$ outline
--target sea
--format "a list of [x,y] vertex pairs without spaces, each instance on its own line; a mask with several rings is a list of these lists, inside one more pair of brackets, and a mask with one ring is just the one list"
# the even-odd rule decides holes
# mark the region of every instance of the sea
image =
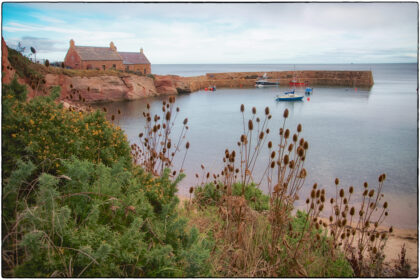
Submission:
[[[314,182],[325,189],[328,197],[335,196],[334,178],[340,178],[340,187],[347,189],[352,186],[361,193],[365,181],[372,187],[378,186],[378,176],[383,173],[387,174],[383,189],[384,197],[382,201],[389,201],[390,214],[384,224],[402,228],[417,228],[418,218],[418,65],[412,64],[224,64],[152,65],[152,73],[162,75],[199,76],[207,73],[283,71],[290,70],[372,70],[375,85],[369,88],[314,86],[312,95],[306,96],[302,102],[275,102],[275,96],[289,89],[285,87],[227,89],[219,88],[214,92],[204,91],[176,96],[176,105],[181,109],[172,133],[175,139],[180,132],[183,118],[188,118],[189,129],[185,141],[189,141],[190,145],[183,168],[186,176],[178,186],[180,195],[188,196],[189,187],[199,184],[204,173],[200,165],[205,165],[205,172],[220,173],[223,166],[224,149],[235,149],[243,129],[240,105],[245,104],[245,118],[252,118],[251,108],[256,106],[257,114],[263,117],[265,107],[269,106],[272,116],[269,125],[271,131],[270,138],[274,143],[278,142],[278,131],[283,122],[283,112],[287,108],[290,114],[285,126],[294,132],[299,122],[303,128],[301,135],[310,143],[305,163],[308,174],[301,192],[297,207],[305,207],[304,202]],[[135,101],[110,103],[104,105],[108,110],[108,117],[114,114],[116,118],[115,122],[124,130],[131,143],[139,143],[138,134],[144,130],[145,121],[142,114],[149,102],[152,112],[159,112],[165,97],[155,97]],[[255,170],[255,177],[260,178],[264,172],[268,159],[268,152],[262,152]],[[184,153],[180,152],[175,160],[175,169],[182,163]],[[356,205],[361,199],[361,195],[355,195],[351,201]],[[268,189],[263,182],[259,187],[266,193]],[[304,89],[296,89],[303,94]],[[198,180],[194,174],[200,175]],[[119,108],[122,114],[117,114]]]

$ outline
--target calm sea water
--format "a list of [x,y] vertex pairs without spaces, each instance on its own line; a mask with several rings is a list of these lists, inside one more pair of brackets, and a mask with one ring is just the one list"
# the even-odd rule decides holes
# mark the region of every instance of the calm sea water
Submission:
[[[187,176],[180,184],[180,194],[186,195],[190,186],[198,183],[194,175],[201,172],[200,164],[204,164],[209,172],[220,173],[222,166],[222,159],[225,148],[234,149],[242,131],[242,119],[239,109],[243,103],[250,118],[253,105],[263,117],[263,111],[266,106],[270,107],[273,117],[269,126],[272,132],[277,131],[282,123],[282,116],[285,108],[289,109],[290,115],[286,124],[293,132],[299,122],[303,127],[303,136],[309,143],[310,147],[305,164],[309,174],[300,197],[306,197],[311,186],[316,182],[330,194],[335,191],[333,182],[336,177],[340,178],[341,185],[347,189],[350,184],[360,189],[365,181],[376,186],[378,177],[382,172],[388,175],[384,187],[385,195],[391,206],[389,223],[401,227],[417,227],[418,137],[417,103],[418,99],[417,64],[360,64],[338,65],[152,65],[152,72],[158,74],[172,74],[184,76],[194,76],[214,72],[302,70],[372,70],[375,84],[370,89],[337,87],[315,87],[313,95],[301,102],[276,102],[273,98],[287,88],[218,89],[215,93],[203,91],[177,97],[176,105],[181,108],[179,121],[188,116],[190,129],[187,136],[191,145],[184,168]],[[138,142],[137,136],[144,126],[144,121],[141,115],[145,109],[146,103],[150,103],[154,112],[159,112],[163,98],[158,97],[141,100],[107,104],[109,114],[115,114],[119,108],[122,113],[116,121],[125,131],[130,142]],[[268,159],[268,154],[261,154],[261,162],[265,164]],[[262,163],[255,174],[262,174],[264,167]]]

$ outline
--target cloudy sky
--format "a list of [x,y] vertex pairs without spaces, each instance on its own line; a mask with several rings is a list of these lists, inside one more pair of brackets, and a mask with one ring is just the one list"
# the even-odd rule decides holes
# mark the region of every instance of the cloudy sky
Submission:
[[15,48],[19,41],[28,51],[31,46],[37,48],[37,58],[47,58],[51,61],[63,61],[71,38],[75,39],[76,45],[93,46],[109,46],[110,41],[114,42],[119,51],[138,51],[142,46],[150,61],[155,64],[190,63],[374,63],[417,62],[417,15],[418,7],[416,3],[230,3],[187,4],[183,3],[2,3],[2,35],[9,46]]

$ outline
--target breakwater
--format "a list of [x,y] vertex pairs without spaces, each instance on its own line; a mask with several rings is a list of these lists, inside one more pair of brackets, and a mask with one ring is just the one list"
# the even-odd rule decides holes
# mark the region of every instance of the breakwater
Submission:
[[194,77],[187,77],[180,79],[188,83],[192,93],[193,92],[202,89],[211,85],[222,88],[230,88],[253,87],[258,78],[266,74],[268,81],[274,82],[278,82],[280,86],[287,86],[294,78],[298,82],[302,82],[306,83],[310,86],[334,86],[357,87],[371,87],[374,83],[372,73],[371,71],[277,71],[275,72],[243,72],[221,73],[207,73],[206,75]]

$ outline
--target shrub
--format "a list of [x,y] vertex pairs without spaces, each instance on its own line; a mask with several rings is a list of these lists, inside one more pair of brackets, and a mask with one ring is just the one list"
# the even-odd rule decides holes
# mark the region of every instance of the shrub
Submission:
[[[175,210],[177,199],[172,195],[172,203],[163,206],[161,212],[157,212],[149,202],[147,195],[150,178],[148,174],[139,172],[135,175],[131,172],[126,170],[121,162],[109,166],[73,159],[61,161],[63,173],[60,177],[44,173],[37,178],[38,186],[28,198],[18,200],[21,209],[17,216],[16,227],[17,235],[9,235],[3,247],[9,259],[13,259],[17,265],[9,275],[17,277],[182,277],[207,276],[209,271],[208,259],[211,240],[200,239],[197,231],[194,227],[188,232],[185,227],[186,221],[178,216]],[[9,188],[17,194],[27,194],[24,181],[28,174],[27,163],[20,166],[13,174],[15,188]],[[172,189],[167,170],[158,181],[162,189]],[[13,204],[7,203],[6,208],[13,208]],[[13,244],[18,246],[15,252]],[[17,184],[23,187],[16,188]]]
[[86,113],[71,111],[63,108],[62,104],[56,104],[55,99],[59,96],[60,87],[52,88],[50,96],[37,97],[28,102],[23,102],[25,94],[20,85],[15,80],[9,85],[3,86],[3,121],[2,125],[3,173],[6,178],[19,158],[28,158],[41,170],[49,170],[54,173],[60,168],[60,159],[65,159],[74,156],[81,159],[87,159],[93,162],[101,162],[108,166],[121,159],[126,162],[126,166],[130,166],[130,149],[123,132],[119,127],[115,127],[107,121],[103,113],[96,111],[92,113]]

